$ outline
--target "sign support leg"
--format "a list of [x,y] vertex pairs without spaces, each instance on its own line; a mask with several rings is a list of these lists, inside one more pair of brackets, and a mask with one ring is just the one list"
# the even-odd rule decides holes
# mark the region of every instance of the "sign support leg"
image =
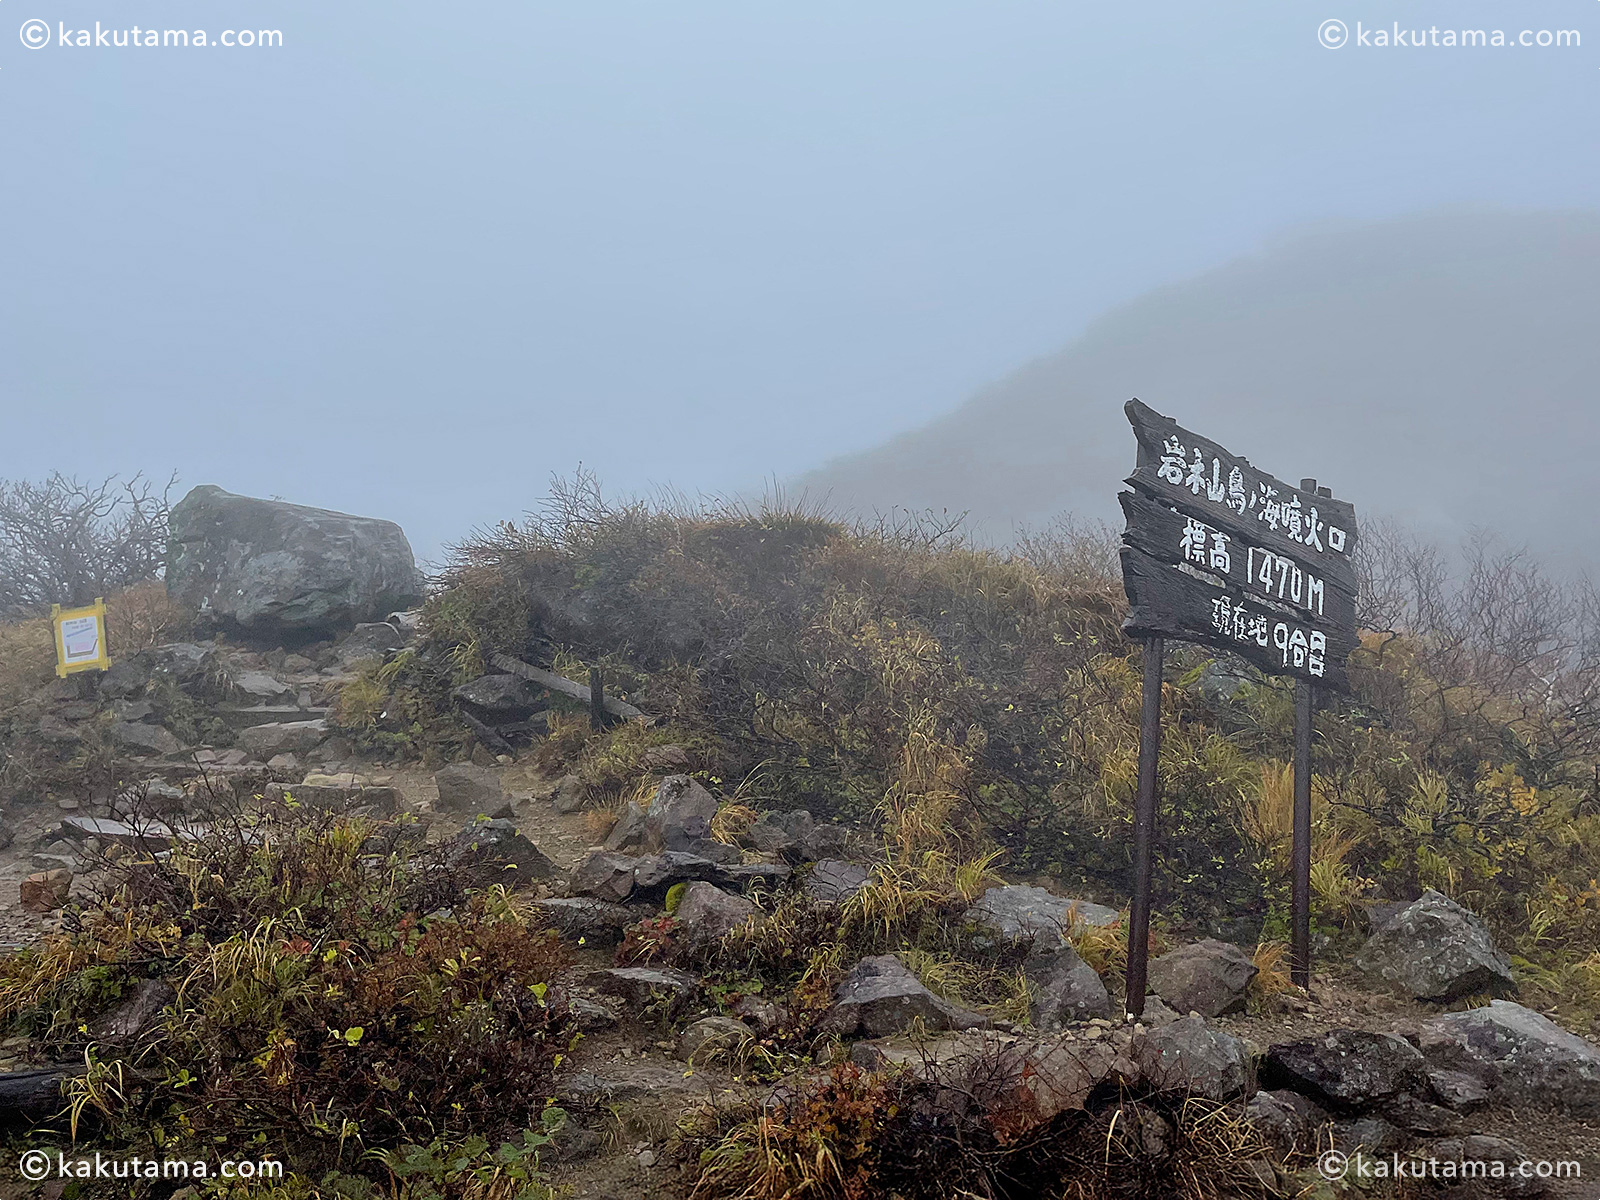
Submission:
[[1129,924],[1126,981],[1126,1012],[1135,1019],[1143,1014],[1146,995],[1151,881],[1151,861],[1157,805],[1157,770],[1161,737],[1160,704],[1164,647],[1161,637],[1145,639],[1143,646],[1142,704],[1134,837],[1134,882]]
[[1311,959],[1310,946],[1311,779],[1311,760],[1314,687],[1308,680],[1297,680],[1295,687],[1295,724],[1292,863],[1291,978],[1293,983],[1302,988],[1309,988]]

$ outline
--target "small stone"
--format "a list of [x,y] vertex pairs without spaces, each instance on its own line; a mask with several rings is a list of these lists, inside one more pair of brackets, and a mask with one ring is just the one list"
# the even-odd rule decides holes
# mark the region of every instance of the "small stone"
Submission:
[[648,1169],[653,1167],[657,1161],[655,1153],[647,1149],[639,1153],[637,1160],[641,1168]]
[[22,907],[31,912],[41,914],[49,912],[65,904],[74,878],[72,872],[64,868],[55,868],[30,875],[20,883],[19,896]]

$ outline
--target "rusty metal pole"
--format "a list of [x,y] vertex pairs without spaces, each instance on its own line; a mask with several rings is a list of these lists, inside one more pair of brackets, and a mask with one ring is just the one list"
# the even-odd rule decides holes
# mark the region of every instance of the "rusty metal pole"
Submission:
[[590,667],[590,724],[593,731],[603,730],[605,716],[603,675],[600,667]]
[[[1297,679],[1295,687],[1293,825],[1291,863],[1291,981],[1300,988],[1309,988],[1311,964],[1310,937],[1310,908],[1312,732],[1314,705],[1314,685],[1307,679]],[[1317,493],[1316,479],[1301,479],[1301,490]]]
[[1311,962],[1310,941],[1311,789],[1311,759],[1314,686],[1307,680],[1297,680],[1295,688],[1295,726],[1292,865],[1291,978],[1293,983],[1302,988],[1309,988]]
[[1146,997],[1151,881],[1151,862],[1155,828],[1158,786],[1157,771],[1161,737],[1160,703],[1164,649],[1161,637],[1145,639],[1143,650],[1142,704],[1134,835],[1134,881],[1129,923],[1126,980],[1126,1013],[1134,1019],[1142,1015]]

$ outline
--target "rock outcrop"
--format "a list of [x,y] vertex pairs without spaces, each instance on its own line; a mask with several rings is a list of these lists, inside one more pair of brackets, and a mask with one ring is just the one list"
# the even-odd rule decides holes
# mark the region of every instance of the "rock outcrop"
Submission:
[[897,956],[888,954],[863,958],[836,988],[834,1003],[822,1021],[824,1030],[845,1037],[857,1036],[878,1037],[905,1030],[916,1019],[929,1031],[974,1029],[989,1024],[985,1018],[942,999],[929,990]]
[[1196,1012],[1205,1017],[1213,1017],[1244,1008],[1248,988],[1259,969],[1238,946],[1212,939],[1207,939],[1174,950],[1151,961],[1149,965],[1149,988],[1181,1014]]
[[1115,924],[1119,918],[1118,911],[1105,906],[1059,896],[1038,887],[1023,885],[990,887],[966,912],[964,920],[976,927],[978,943],[1013,945],[1026,943],[1041,951],[1053,951],[1068,944],[1068,936],[1075,925],[1102,926]]
[[391,522],[275,501],[239,496],[210,485],[194,488],[171,511],[166,583],[170,597],[183,606],[252,635],[334,634],[362,622],[380,621],[392,610],[408,608],[421,599],[421,585],[410,545],[399,527]]
[[1411,998],[1443,1003],[1476,994],[1507,994],[1516,990],[1509,960],[1495,945],[1486,926],[1477,916],[1436,891],[1428,890],[1419,900],[1396,911],[1374,914],[1375,930],[1356,958],[1357,967]]
[[1453,1073],[1454,1090],[1464,1098],[1461,1106],[1477,1106],[1477,1090],[1460,1080],[1460,1075],[1478,1081],[1490,1102],[1558,1109],[1585,1117],[1600,1113],[1600,1046],[1566,1030],[1544,1016],[1511,1001],[1496,1000],[1487,1006],[1435,1017],[1424,1026],[1418,1042],[1429,1067]]

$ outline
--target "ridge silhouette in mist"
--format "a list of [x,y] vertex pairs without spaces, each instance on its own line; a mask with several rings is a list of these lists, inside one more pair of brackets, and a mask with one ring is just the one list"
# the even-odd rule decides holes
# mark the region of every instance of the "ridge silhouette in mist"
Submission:
[[1291,482],[1313,475],[1365,515],[1393,517],[1422,535],[1453,543],[1475,526],[1577,567],[1600,561],[1600,530],[1589,498],[1600,475],[1600,410],[1592,398],[1600,372],[1600,212],[1442,210],[1374,223],[1338,223],[1301,230],[1256,253],[1108,312],[1059,353],[1025,366],[938,421],[805,475],[794,486],[836,510],[866,512],[900,508],[968,510],[978,536],[1004,541],[1018,524],[1042,524],[1061,512],[1121,524],[1114,496],[1134,464],[1134,442],[1121,407],[1133,395]]

